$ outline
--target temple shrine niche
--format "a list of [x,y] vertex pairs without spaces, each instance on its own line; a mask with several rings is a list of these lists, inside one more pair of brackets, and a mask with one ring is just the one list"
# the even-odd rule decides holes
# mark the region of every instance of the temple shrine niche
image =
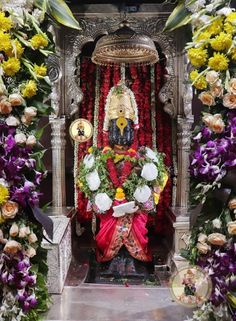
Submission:
[[[136,33],[145,35],[153,41],[159,57],[157,62],[146,66],[127,64],[111,65],[98,65],[93,63],[91,58],[99,39],[118,30],[124,20],[124,15],[120,13],[117,7],[112,5],[93,5],[74,8],[74,14],[79,20],[82,28],[81,32],[64,29],[54,30],[58,53],[60,58],[50,61],[51,73],[54,78],[52,99],[56,115],[50,118],[52,133],[52,183],[53,215],[66,216],[68,211],[65,206],[75,207],[73,223],[76,227],[77,236],[72,238],[83,238],[83,231],[92,228],[95,235],[99,230],[99,222],[88,208],[88,204],[78,184],[78,171],[83,158],[91,146],[101,148],[106,146],[103,133],[106,100],[110,90],[122,80],[133,93],[137,104],[139,120],[139,127],[137,140],[139,147],[144,146],[165,154],[165,163],[168,169],[168,182],[160,197],[155,213],[148,216],[147,226],[149,233],[151,245],[156,253],[155,266],[164,265],[171,267],[173,262],[180,266],[183,259],[179,252],[180,248],[185,247],[189,232],[189,213],[188,204],[189,176],[188,172],[191,128],[193,123],[192,106],[192,86],[183,81],[188,77],[188,63],[183,51],[185,40],[181,32],[163,33],[163,29],[168,16],[173,8],[171,4],[141,4],[137,12],[124,14],[130,29]],[[69,137],[69,124],[77,118],[84,118],[91,122],[94,128],[93,136],[88,142],[71,144]],[[68,169],[73,172],[74,178],[68,176]],[[70,200],[73,189],[74,201]],[[94,238],[90,233],[90,240]]]

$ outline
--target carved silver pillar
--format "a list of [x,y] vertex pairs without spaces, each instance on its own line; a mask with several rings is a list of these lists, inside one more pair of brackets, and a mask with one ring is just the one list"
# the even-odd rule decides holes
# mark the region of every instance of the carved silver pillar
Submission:
[[52,184],[53,191],[53,195],[52,199],[53,203],[53,210],[61,213],[60,209],[66,205],[65,177],[65,143],[66,145],[65,136],[65,118],[56,118],[50,117],[50,122],[52,130],[52,141],[51,139],[52,147],[52,166],[53,170],[52,174],[52,178],[53,186]]
[[193,118],[187,118],[178,116],[177,121],[177,126],[178,130],[177,137],[177,146],[178,168],[177,189],[176,206],[182,209],[182,216],[188,208],[189,184],[189,157],[191,141],[191,129],[193,122]]

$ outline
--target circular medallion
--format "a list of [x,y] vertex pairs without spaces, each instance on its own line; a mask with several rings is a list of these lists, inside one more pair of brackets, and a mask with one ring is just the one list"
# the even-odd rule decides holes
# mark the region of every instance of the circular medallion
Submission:
[[191,308],[194,308],[201,305],[210,298],[211,293],[212,289],[212,284],[211,280],[209,276],[205,271],[200,268],[196,266],[189,266],[191,267],[186,267],[179,270],[172,276],[170,285],[170,289],[173,297],[176,302]]
[[82,118],[80,118],[71,123],[69,130],[71,138],[77,142],[82,143],[87,141],[92,137],[93,133],[93,127],[91,123],[87,120]]

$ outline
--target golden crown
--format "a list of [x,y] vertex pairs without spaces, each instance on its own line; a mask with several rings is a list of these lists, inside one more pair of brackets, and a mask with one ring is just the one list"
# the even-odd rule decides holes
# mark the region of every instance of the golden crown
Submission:
[[105,108],[104,130],[108,130],[109,125],[109,121],[113,119],[117,119],[120,117],[122,117],[133,120],[134,124],[138,125],[138,112],[136,103],[135,98],[133,93],[128,87],[121,83],[120,83],[116,86],[112,87],[107,97]]

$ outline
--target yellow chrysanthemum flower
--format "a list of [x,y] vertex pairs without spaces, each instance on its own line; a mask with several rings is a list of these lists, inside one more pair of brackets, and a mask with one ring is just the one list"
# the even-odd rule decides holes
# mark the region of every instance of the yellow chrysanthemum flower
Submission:
[[207,31],[202,31],[198,36],[196,40],[197,42],[210,40],[211,36],[211,34]]
[[6,33],[5,33],[2,31],[0,31],[0,51],[6,51],[11,49],[12,45],[11,46],[11,41],[10,34]]
[[215,51],[213,57],[210,58],[208,62],[208,66],[212,69],[216,71],[220,71],[227,70],[228,68],[229,59],[222,53],[217,53]]
[[220,33],[222,31],[223,27],[223,18],[221,17],[219,17],[211,23],[206,29],[207,33],[208,31],[210,35],[216,35]]
[[9,197],[9,192],[8,188],[0,184],[0,205],[4,204],[8,199]]
[[21,44],[17,39],[16,39],[11,42],[11,48],[7,50],[5,50],[6,55],[9,57],[15,57],[20,58],[22,55],[24,51],[24,49]]
[[4,61],[3,60],[2,66],[4,71],[6,75],[11,77],[15,75],[20,69],[21,65],[20,66],[20,62],[18,58],[10,57],[8,60]]
[[192,65],[196,67],[200,67],[206,64],[208,58],[208,54],[206,49],[200,48],[192,48],[188,50],[188,57]]
[[46,47],[48,44],[48,40],[46,35],[38,34],[34,35],[30,40],[30,42],[34,49],[38,49]]
[[202,90],[208,87],[206,86],[208,85],[206,80],[204,76],[200,76],[199,78],[199,74],[197,70],[193,70],[190,74],[190,80],[192,81],[193,85],[196,89]]
[[235,26],[228,22],[227,21],[224,25],[224,31],[229,34],[234,34],[236,31],[236,26]]
[[47,67],[43,64],[40,65],[40,66],[36,64],[34,64],[34,70],[36,74],[36,75],[44,77],[45,75],[46,77],[47,71]]
[[88,148],[88,152],[90,155],[93,151],[93,147],[92,146]]
[[22,91],[22,96],[25,98],[30,98],[36,95],[38,89],[37,88],[37,83],[33,80],[29,80],[25,85],[25,86]]
[[230,34],[226,34],[225,32],[221,32],[221,33],[210,41],[212,48],[217,51],[221,51],[228,50],[232,44],[232,35]]
[[6,17],[4,12],[0,12],[0,30],[5,31],[7,31],[11,29],[13,25],[12,21],[10,17]]
[[230,51],[230,52],[232,60],[236,61],[236,47],[234,48]]
[[236,25],[236,12],[232,12],[226,17],[225,22],[228,22],[232,24],[232,25]]

